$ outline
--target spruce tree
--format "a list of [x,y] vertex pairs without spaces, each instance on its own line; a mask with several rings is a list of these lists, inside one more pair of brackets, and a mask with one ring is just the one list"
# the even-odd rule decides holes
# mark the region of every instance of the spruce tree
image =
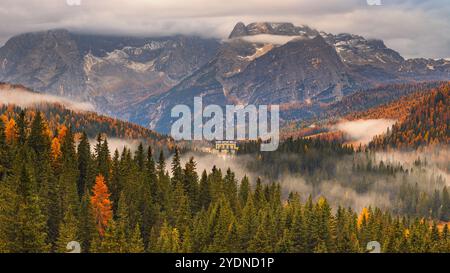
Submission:
[[19,117],[17,121],[17,128],[18,140],[18,144],[22,146],[26,143],[27,139],[27,126],[26,115],[24,110],[22,110],[19,115]]
[[244,207],[250,194],[250,183],[248,177],[245,175],[242,179],[239,188],[239,200],[241,207]]
[[166,168],[164,153],[161,149],[159,156],[157,167],[158,179],[161,180],[162,180],[164,175],[165,175],[165,166]]
[[144,171],[145,163],[145,159],[144,150],[142,142],[139,144],[135,153],[135,157],[134,159],[138,168],[138,171],[142,172]]
[[442,191],[442,201],[441,216],[441,220],[447,222],[449,222],[450,220],[450,196],[447,187],[444,187]]
[[256,185],[254,193],[254,199],[255,207],[258,209],[260,209],[263,205],[265,202],[265,197],[261,180],[258,176],[256,183]]
[[146,178],[148,181],[152,195],[152,199],[155,200],[157,199],[157,196],[161,194],[160,191],[162,190],[157,186],[159,186],[158,182],[158,178],[156,169],[155,162],[153,158],[153,154],[151,146],[149,146],[148,149],[147,153],[146,168]]
[[86,189],[90,189],[92,186],[90,180],[93,179],[91,171],[91,166],[92,162],[89,141],[86,133],[84,131],[81,135],[80,142],[77,149],[77,157],[78,169],[79,175],[77,181],[77,188],[78,194],[80,198],[85,194]]
[[234,215],[227,199],[222,195],[210,211],[209,221],[210,221],[208,225],[211,233],[212,239],[211,243],[208,248],[208,251],[215,252],[231,252],[234,244],[237,238],[236,221]]
[[264,210],[260,211],[259,220],[260,222],[256,231],[255,235],[252,239],[249,244],[249,251],[259,253],[269,253],[274,251],[273,242],[271,237],[272,225],[269,213]]
[[25,165],[22,165],[19,177],[18,198],[16,200],[16,219],[13,224],[14,235],[11,250],[12,252],[25,253],[32,253],[47,252],[51,249],[47,242],[47,220],[41,209],[39,199],[36,194],[35,182],[29,174]]
[[111,170],[111,178],[109,184],[109,189],[111,193],[111,198],[113,210],[114,213],[116,213],[118,208],[120,193],[122,192],[123,188],[123,176],[120,159],[119,151],[116,149],[113,156]]
[[233,211],[236,212],[238,207],[238,197],[237,182],[235,176],[235,174],[230,170],[232,169],[228,168],[225,176],[223,180],[224,180],[224,189],[225,195],[228,200]]
[[130,253],[143,253],[145,249],[143,239],[141,235],[141,229],[139,225],[136,225],[134,229],[132,231],[130,235],[127,252]]
[[204,170],[201,177],[199,187],[199,207],[205,209],[209,207],[211,200],[212,202],[210,183],[206,170]]
[[61,151],[62,153],[62,171],[59,180],[58,184],[60,203],[60,210],[61,220],[64,215],[69,207],[76,208],[75,215],[78,218],[77,210],[79,207],[79,199],[77,187],[77,180],[79,175],[77,166],[77,162],[75,148],[74,137],[70,128],[69,128],[63,138]]
[[93,209],[90,202],[90,197],[89,192],[85,192],[84,196],[82,197],[81,202],[78,225],[79,229],[79,233],[78,234],[80,239],[81,247],[83,252],[91,252],[91,243],[99,236],[98,232],[96,228],[95,215],[94,217]]
[[31,129],[28,141],[29,146],[33,149],[38,157],[39,162],[41,160],[41,156],[45,158],[49,155],[50,141],[49,137],[46,133],[43,119],[40,112],[37,112],[31,124]]
[[249,244],[253,237],[254,237],[258,227],[258,218],[256,217],[257,213],[253,203],[253,199],[251,195],[247,199],[246,206],[242,209],[242,213],[239,219],[238,224],[238,239],[239,245],[241,250],[245,251],[249,248]]
[[56,244],[56,251],[60,253],[64,253],[68,252],[67,244],[72,241],[79,241],[78,232],[78,226],[77,220],[73,212],[73,208],[69,207],[66,212],[63,219],[60,224],[59,228],[59,232]]
[[196,169],[196,162],[195,162],[193,157],[191,157],[189,161],[185,164],[183,183],[183,187],[189,199],[191,206],[191,212],[195,212],[199,210],[200,209],[199,198],[199,186],[198,177]]
[[172,183],[175,187],[176,184],[182,184],[183,182],[183,171],[181,166],[179,150],[178,148],[175,148],[175,153],[173,157],[171,165],[172,175]]

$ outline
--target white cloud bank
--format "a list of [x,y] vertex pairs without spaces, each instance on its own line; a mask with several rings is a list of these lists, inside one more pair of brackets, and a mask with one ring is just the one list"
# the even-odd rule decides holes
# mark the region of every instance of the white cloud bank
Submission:
[[81,0],[81,6],[69,6],[66,0],[2,0],[0,7],[0,44],[18,33],[56,28],[66,28],[77,31],[107,34],[148,35],[192,34],[222,38],[227,38],[236,23],[240,21],[247,23],[258,21],[291,22],[297,25],[307,24],[319,30],[334,33],[348,32],[365,36],[369,38],[379,38],[406,57],[450,58],[450,0],[382,0],[383,6],[369,6],[366,0],[348,0],[344,1],[328,0],[248,0],[244,1],[240,0],[135,0],[131,1],[115,0]]
[[387,129],[391,127],[395,124],[395,120],[383,119],[369,119],[367,120],[343,121],[333,126],[332,129],[342,131],[346,136],[350,137],[352,141],[358,142],[364,145],[369,143],[375,136],[385,133]]
[[0,105],[3,104],[7,105],[12,104],[22,107],[30,107],[41,104],[60,104],[69,109],[75,111],[94,111],[95,107],[91,103],[83,102],[76,102],[60,97],[56,96],[30,92],[15,88],[11,89],[4,89],[0,88]]
[[277,45],[283,45],[293,40],[303,39],[307,39],[306,37],[300,36],[288,36],[278,35],[258,34],[260,35],[244,36],[239,38],[242,39],[248,42],[255,43],[265,43]]

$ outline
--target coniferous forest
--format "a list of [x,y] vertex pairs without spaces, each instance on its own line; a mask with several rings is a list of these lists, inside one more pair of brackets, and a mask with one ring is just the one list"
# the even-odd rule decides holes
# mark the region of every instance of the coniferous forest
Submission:
[[[11,261],[16,269],[22,265],[61,269],[53,260],[70,258],[62,270],[76,267],[104,272],[124,266],[127,273],[141,258],[147,272],[279,272],[302,271],[308,262],[316,270],[328,265],[336,272],[340,264],[344,270],[390,269],[394,263],[404,271],[407,266],[447,266],[448,261],[439,258],[450,254],[450,0],[322,0],[228,0],[95,0],[0,0],[0,259],[0,263]],[[423,253],[432,255],[374,255],[370,253],[394,254]],[[77,263],[73,259],[92,259],[92,265]],[[421,263],[420,256],[439,260]],[[389,264],[377,261],[383,257],[392,259]],[[35,256],[38,262],[27,262]]]
[[[208,170],[198,170],[195,157],[182,164],[180,149],[162,149],[156,144],[140,144],[136,149],[110,150],[106,136],[99,133],[94,144],[90,143],[88,134],[69,125],[51,129],[43,112],[21,113],[0,119],[0,252],[67,252],[67,244],[72,241],[80,242],[82,252],[116,252],[120,253],[161,252],[187,253],[192,252],[365,252],[368,241],[379,241],[383,252],[450,252],[450,235],[448,223],[450,219],[450,199],[448,189],[444,186],[429,195],[409,183],[403,183],[397,197],[402,203],[402,210],[395,210],[368,206],[358,210],[342,206],[332,206],[326,197],[316,197],[300,192],[286,192],[271,173],[278,173],[282,169],[304,174],[313,183],[327,176],[345,175],[334,159],[354,158],[348,162],[353,173],[362,173],[360,180],[352,180],[353,186],[361,193],[370,183],[375,173],[408,181],[411,170],[383,163],[373,164],[367,151],[356,151],[339,143],[316,139],[287,140],[276,153],[271,155],[254,153],[257,143],[247,143],[241,147],[241,154],[254,155],[258,158],[249,169],[264,169],[269,180],[258,178],[254,181],[246,176],[238,180],[232,169],[221,169],[215,166]],[[285,154],[300,155],[301,161],[286,160]],[[425,162],[416,162],[416,166],[424,166]]]

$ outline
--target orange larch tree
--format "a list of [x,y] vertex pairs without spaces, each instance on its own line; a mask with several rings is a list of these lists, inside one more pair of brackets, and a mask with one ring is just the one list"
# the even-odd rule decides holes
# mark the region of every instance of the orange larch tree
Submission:
[[93,213],[96,223],[97,229],[100,235],[103,236],[106,228],[112,218],[112,204],[109,198],[110,196],[108,189],[103,176],[99,174],[96,178],[95,184],[93,188],[93,193],[91,197],[91,202]]
[[8,121],[9,122],[4,124],[6,125],[5,130],[6,138],[7,142],[11,144],[12,143],[17,139],[17,129],[15,120],[12,118]]
[[51,150],[52,160],[56,161],[60,158],[62,153],[61,152],[61,145],[59,139],[56,137],[52,139],[51,146]]

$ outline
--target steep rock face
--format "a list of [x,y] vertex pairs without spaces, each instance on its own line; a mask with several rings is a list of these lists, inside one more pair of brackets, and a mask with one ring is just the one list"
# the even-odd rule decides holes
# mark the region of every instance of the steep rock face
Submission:
[[426,80],[444,80],[450,78],[450,61],[444,60],[437,60],[421,58],[417,59],[405,59],[397,52],[387,47],[382,40],[374,39],[366,39],[362,36],[344,33],[342,34],[334,35],[321,32],[321,34],[329,44],[333,46],[343,62],[349,66],[355,72],[373,83],[393,83],[409,81]]
[[[299,119],[316,115],[320,110],[320,104],[338,101],[355,90],[366,89],[379,84],[405,82],[417,79],[443,79],[450,78],[445,69],[447,64],[443,61],[419,60],[406,60],[395,51],[386,47],[383,41],[350,34],[341,34],[335,35],[319,32],[306,26],[297,27],[289,23],[263,23],[248,24],[238,23],[233,30],[227,41],[223,42],[215,57],[207,64],[163,95],[154,97],[133,106],[132,113],[126,115],[134,117],[133,121],[143,124],[162,132],[169,132],[171,122],[170,111],[177,103],[192,106],[194,96],[201,96],[205,104],[216,104],[224,106],[226,104],[280,104],[282,108],[282,119]],[[430,76],[431,63],[436,64],[433,68],[438,71],[431,71],[433,76]]]
[[273,49],[264,55],[250,63],[243,72],[226,79],[225,84],[229,90],[228,94],[237,98],[243,103],[266,104],[278,104],[315,99],[324,100],[342,97],[345,89],[350,87],[351,76],[349,75],[348,70],[334,50],[325,42],[320,35],[313,39],[301,40],[294,40],[282,46]]
[[248,33],[247,29],[244,23],[240,22],[238,23],[237,23],[232,31],[229,36],[229,40],[230,39],[237,37],[246,36],[248,35]]
[[98,57],[89,52],[85,57],[85,73],[87,77],[87,87],[90,93],[103,100],[96,104],[104,106],[103,111],[109,111],[112,107],[115,113],[124,118],[129,118],[121,114],[132,103],[136,103],[149,97],[164,93],[184,78],[207,62],[216,51],[217,45],[214,40],[205,40],[194,37],[177,36],[169,38],[148,41],[142,46],[128,46],[109,52],[103,57]]
[[291,23],[285,23],[263,22],[257,22],[249,24],[247,26],[240,22],[235,27],[229,36],[230,39],[235,38],[252,35],[268,34],[273,35],[296,36],[300,36],[304,35],[312,37],[319,35],[319,32],[306,26],[295,26]]
[[407,60],[400,66],[398,70],[401,75],[408,78],[412,78],[412,77],[423,80],[435,80],[450,79],[450,60],[446,60],[442,59],[438,60],[420,58],[418,59],[411,59]]
[[321,34],[330,45],[334,46],[337,52],[345,63],[352,65],[356,65],[360,66],[367,65],[371,65],[389,70],[395,70],[404,60],[401,55],[393,50],[386,47],[383,41],[374,39],[368,40],[361,36],[349,34],[343,34],[335,35],[323,33]]
[[197,37],[177,36],[151,38],[115,37],[88,35],[71,33],[66,30],[52,30],[48,31],[24,34],[11,38],[0,50],[0,81],[19,83],[39,91],[65,96],[79,100],[95,102],[100,111],[113,115],[120,115],[121,109],[127,108],[129,104],[166,91],[211,59],[220,44],[214,39],[205,39]]
[[321,111],[323,105],[333,103],[354,92],[385,84],[429,80],[450,80],[450,60],[413,59],[405,60],[400,54],[386,46],[383,41],[346,33],[336,35],[318,31],[307,26],[296,26],[290,23],[257,22],[248,24],[237,23],[227,40],[209,39],[183,35],[144,38],[130,37],[115,37],[72,33],[65,30],[57,30],[19,35],[10,39],[0,50],[0,81],[22,84],[39,91],[61,95],[81,101],[92,101],[101,112],[165,132],[169,132],[171,123],[170,110],[177,104],[192,105],[194,96],[202,96],[205,104],[280,104],[282,108],[282,118],[287,120],[309,118]]
[[24,34],[11,38],[0,50],[0,80],[15,83],[19,83],[33,88],[37,90],[47,90],[51,93],[71,97],[77,96],[84,91],[85,85],[85,77],[83,71],[83,57],[76,42],[68,31],[64,30],[52,30],[50,31]]
[[[135,122],[146,124],[150,127],[162,132],[168,132],[170,128],[170,111],[176,104],[192,105],[194,96],[201,96],[205,104],[215,104],[223,106],[227,104],[289,104],[293,102],[305,102],[313,100],[322,101],[332,101],[343,96],[351,90],[357,87],[349,69],[342,62],[332,47],[320,36],[317,36],[313,39],[297,39],[280,46],[269,46],[262,44],[254,44],[241,40],[234,40],[223,45],[214,59],[191,76],[161,96],[152,98],[134,106],[131,115],[139,118]],[[150,116],[138,115],[147,108]],[[262,53],[257,56],[258,51]]]

